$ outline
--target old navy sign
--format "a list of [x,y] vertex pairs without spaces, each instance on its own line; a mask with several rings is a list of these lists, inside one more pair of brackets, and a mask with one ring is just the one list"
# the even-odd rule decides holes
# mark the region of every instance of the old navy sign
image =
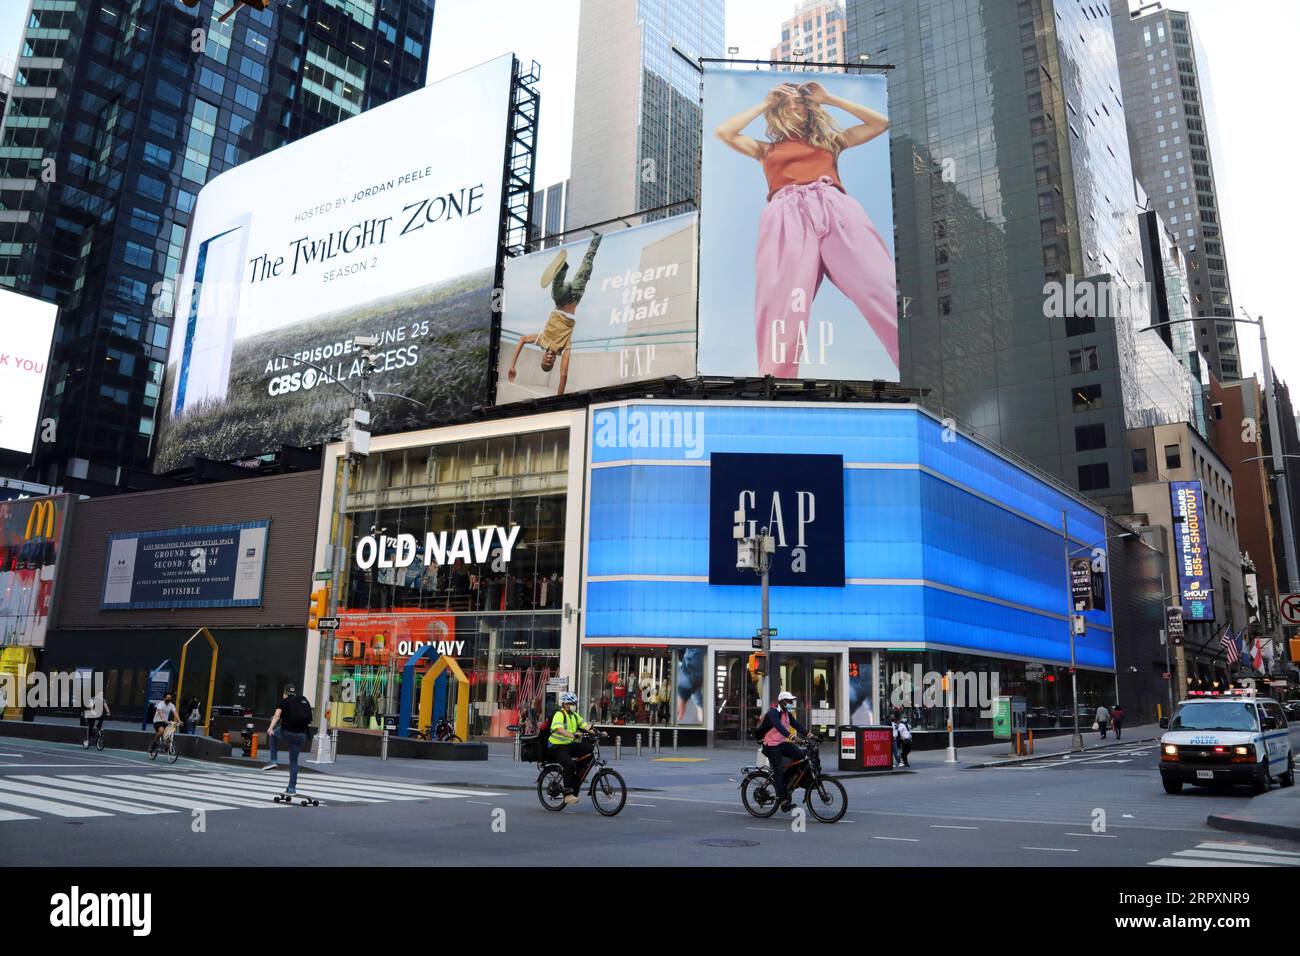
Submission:
[[416,537],[410,534],[400,534],[396,536],[364,536],[357,541],[355,556],[357,567],[364,571],[373,568],[404,568],[414,563],[418,555],[426,566],[432,565],[443,566],[460,561],[473,564],[484,564],[490,560],[503,565],[510,561],[522,528],[514,524],[508,529],[493,525],[469,530],[445,531],[426,534],[423,549],[419,547]]
[[757,573],[736,568],[736,548],[733,533],[734,512],[744,512],[746,536],[754,536],[766,527],[776,543],[770,570],[770,583],[775,586],[843,587],[845,582],[843,457],[838,455],[713,453],[710,460],[709,538],[710,542],[709,581],[710,585],[758,585]]

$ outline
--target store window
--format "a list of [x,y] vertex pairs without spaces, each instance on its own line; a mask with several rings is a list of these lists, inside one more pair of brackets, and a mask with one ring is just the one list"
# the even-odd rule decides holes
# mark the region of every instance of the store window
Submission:
[[[507,737],[512,723],[532,730],[543,719],[546,681],[559,674],[569,447],[568,430],[554,430],[371,453],[356,476],[346,502],[344,528],[348,570],[339,602],[342,623],[333,643],[335,681],[331,694],[338,725],[378,731],[383,716],[397,715],[403,681],[414,681],[413,700],[418,701],[425,674],[444,656],[454,660],[469,682],[465,689],[452,677],[440,677],[436,697],[447,716],[453,716],[459,693],[469,693],[471,736]],[[408,534],[417,542],[414,560],[404,567],[357,566],[357,541],[367,537],[391,541]],[[427,546],[430,536],[441,545],[442,563]],[[507,552],[502,533],[514,542]]]
[[584,655],[585,665],[581,696],[584,717],[594,723],[619,726],[628,725],[702,726],[704,722],[704,687],[706,648],[702,646],[677,647],[620,646],[588,647]]

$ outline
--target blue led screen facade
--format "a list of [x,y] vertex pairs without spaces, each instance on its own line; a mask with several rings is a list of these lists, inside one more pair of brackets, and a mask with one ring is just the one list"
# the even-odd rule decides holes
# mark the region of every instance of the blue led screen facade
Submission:
[[[592,408],[585,638],[747,639],[758,622],[758,581],[751,587],[709,585],[709,459],[714,452],[841,455],[844,463],[844,587],[772,587],[771,620],[781,640],[883,642],[890,646],[944,646],[995,656],[1021,657],[1069,664],[1068,579],[1061,529],[1063,510],[1068,514],[1071,551],[1086,553],[1106,536],[1099,512],[911,406],[636,403]],[[1075,643],[1079,666],[1114,667],[1109,610],[1087,612],[1088,632]]]

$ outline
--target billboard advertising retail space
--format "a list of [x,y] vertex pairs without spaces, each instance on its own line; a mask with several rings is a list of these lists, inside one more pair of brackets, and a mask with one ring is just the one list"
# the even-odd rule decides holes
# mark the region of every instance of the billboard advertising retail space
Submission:
[[57,307],[45,301],[25,296],[0,288],[0,318],[4,319],[0,331],[0,379],[4,401],[0,409],[0,449],[28,454],[32,452],[42,400],[50,350],[57,314]]
[[102,610],[142,609],[146,608],[249,607],[261,605],[269,519],[246,522],[135,533],[114,533],[110,538],[101,603]]
[[309,446],[332,438],[352,401],[333,381],[355,388],[363,367],[355,335],[377,336],[375,390],[406,395],[425,406],[380,397],[373,410],[376,431],[396,431],[466,412],[486,399],[492,288],[499,245],[503,173],[513,58],[504,56],[349,119],[216,177],[199,193],[179,288],[165,391],[166,409],[154,467],[161,472],[178,467],[193,455],[222,459],[262,453],[283,443]]
[[879,75],[785,73],[712,69],[705,72],[701,204],[699,373],[705,375],[897,381],[899,372],[896,289],[886,81]]
[[691,213],[584,239],[507,261],[505,268],[501,346],[498,362],[497,400],[499,404],[670,376],[689,378],[695,375],[697,215]]

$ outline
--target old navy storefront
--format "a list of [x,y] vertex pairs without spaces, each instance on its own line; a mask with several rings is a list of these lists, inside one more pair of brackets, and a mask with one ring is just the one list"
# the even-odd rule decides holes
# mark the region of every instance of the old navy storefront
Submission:
[[[747,664],[761,616],[758,576],[735,568],[734,513],[743,509],[749,529],[766,526],[777,540],[770,593],[770,625],[776,629],[769,669],[799,700],[799,717],[814,726],[878,723],[899,706],[919,733],[947,728],[943,710],[926,690],[927,675],[953,670],[986,694],[1025,697],[1033,727],[1057,729],[1073,725],[1063,512],[1068,520],[1068,551],[1091,555],[1107,533],[1096,507],[942,423],[915,405],[646,402],[590,408],[581,649],[576,678],[585,716],[610,729],[677,728],[682,743],[746,740],[764,705]],[[1115,702],[1114,650],[1104,573],[1095,581],[1098,610],[1087,612],[1087,632],[1076,640],[1080,706]],[[954,714],[957,731],[989,735],[992,723],[977,694]]]
[[[320,689],[321,650],[332,650],[331,723],[344,729],[379,730],[382,716],[396,714],[404,671],[413,656],[420,657],[412,673],[418,687],[430,666],[443,656],[453,659],[467,681],[471,737],[508,737],[508,725],[539,720],[547,681],[561,676],[565,644],[573,658],[579,529],[571,501],[580,499],[583,413],[562,413],[374,438],[369,455],[355,469],[344,509],[342,583],[338,601],[340,625],[332,640],[314,641],[308,652],[306,684],[314,701]],[[316,567],[329,567],[330,536],[337,536],[336,494],[340,445],[328,447]],[[450,703],[460,691],[455,686],[445,698]]]

